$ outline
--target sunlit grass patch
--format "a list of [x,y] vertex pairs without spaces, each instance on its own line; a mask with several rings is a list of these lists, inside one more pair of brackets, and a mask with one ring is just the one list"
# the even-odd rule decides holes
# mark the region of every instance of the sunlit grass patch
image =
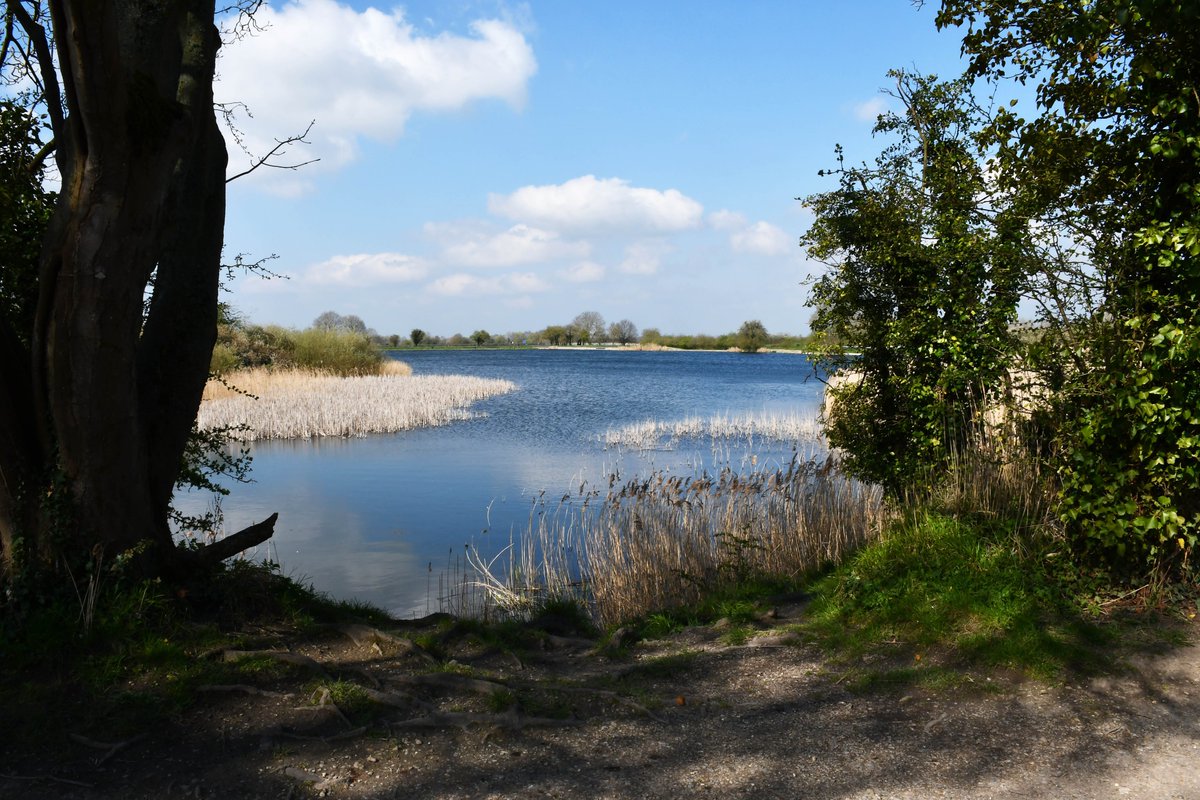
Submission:
[[888,649],[900,660],[910,659],[915,670],[931,650],[982,665],[1018,668],[1039,677],[1054,677],[1068,671],[1093,671],[1107,666],[1106,631],[1079,615],[1052,577],[1024,552],[1012,533],[999,524],[992,526],[931,511],[922,511],[896,525],[875,543],[869,544],[816,584],[806,631],[832,651],[851,659]]

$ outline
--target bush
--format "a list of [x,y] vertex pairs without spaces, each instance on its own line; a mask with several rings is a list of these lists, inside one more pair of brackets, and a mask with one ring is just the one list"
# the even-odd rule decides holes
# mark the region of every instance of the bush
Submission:
[[294,343],[293,366],[302,367],[342,375],[373,375],[378,373],[382,358],[367,336],[347,331],[310,328],[303,331],[290,333],[290,337]]

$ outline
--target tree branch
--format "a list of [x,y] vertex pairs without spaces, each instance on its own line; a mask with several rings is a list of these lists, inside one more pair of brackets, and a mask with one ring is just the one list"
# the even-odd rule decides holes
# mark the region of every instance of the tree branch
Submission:
[[226,179],[227,184],[237,179],[245,176],[264,166],[277,169],[290,170],[296,170],[302,167],[316,162],[321,159],[316,158],[296,164],[285,165],[269,163],[271,158],[278,154],[285,154],[284,148],[294,143],[310,144],[307,137],[315,123],[313,119],[302,134],[288,137],[282,140],[276,140],[276,145],[262,157],[254,161],[251,167]]
[[272,537],[278,516],[278,511],[266,519],[203,548],[196,552],[196,558],[203,563],[211,565],[219,563],[263,542]]

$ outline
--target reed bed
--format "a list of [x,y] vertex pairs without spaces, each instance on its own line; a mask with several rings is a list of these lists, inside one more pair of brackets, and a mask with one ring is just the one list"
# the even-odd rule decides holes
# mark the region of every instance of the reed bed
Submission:
[[203,430],[228,426],[240,427],[234,435],[243,440],[308,438],[326,436],[354,437],[441,425],[475,416],[468,407],[477,401],[516,390],[516,385],[508,381],[464,376],[413,376],[404,364],[390,374],[352,377],[342,377],[304,370],[273,371],[257,369],[234,373],[221,382],[210,382],[198,414],[198,426]]
[[600,440],[605,447],[646,451],[674,449],[681,441],[708,439],[715,443],[725,441],[743,440],[753,445],[755,439],[819,444],[823,439],[820,421],[816,416],[791,412],[780,414],[713,415],[707,418],[694,416],[674,421],[649,420],[611,429],[601,435]]
[[707,593],[754,579],[794,579],[825,564],[840,562],[846,555],[879,534],[884,516],[881,492],[840,475],[832,462],[794,460],[787,469],[742,473],[728,467],[715,475],[684,477],[660,473],[621,484],[613,477],[606,493],[586,488],[550,507],[544,497],[535,502],[526,533],[489,559],[468,546],[463,578],[442,600],[443,606],[479,616],[522,615],[551,597],[574,597],[589,608],[598,625],[611,625],[661,610],[699,601]]

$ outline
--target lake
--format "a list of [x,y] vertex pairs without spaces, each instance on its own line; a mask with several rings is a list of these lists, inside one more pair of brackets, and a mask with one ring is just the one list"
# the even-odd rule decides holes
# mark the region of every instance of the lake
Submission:
[[[232,532],[279,511],[275,537],[257,556],[277,560],[285,573],[309,582],[338,599],[360,599],[406,617],[438,610],[438,579],[469,543],[483,553],[496,553],[527,526],[535,499],[576,493],[582,484],[606,486],[614,469],[625,479],[654,470],[697,473],[730,464],[740,469],[786,465],[798,443],[788,427],[778,439],[760,432],[715,438],[703,426],[709,419],[810,420],[819,409],[823,388],[804,355],[649,351],[549,350],[404,351],[398,355],[418,374],[458,374],[511,380],[519,390],[474,405],[475,418],[442,427],[360,438],[255,442],[251,485],[238,485],[222,502],[226,530]],[[177,497],[177,506],[188,513],[205,509],[209,496],[191,493]],[[681,435],[647,430],[646,422],[675,423],[691,420]],[[617,443],[604,441],[607,433],[630,429]],[[806,452],[815,447],[810,439],[799,444]]]

